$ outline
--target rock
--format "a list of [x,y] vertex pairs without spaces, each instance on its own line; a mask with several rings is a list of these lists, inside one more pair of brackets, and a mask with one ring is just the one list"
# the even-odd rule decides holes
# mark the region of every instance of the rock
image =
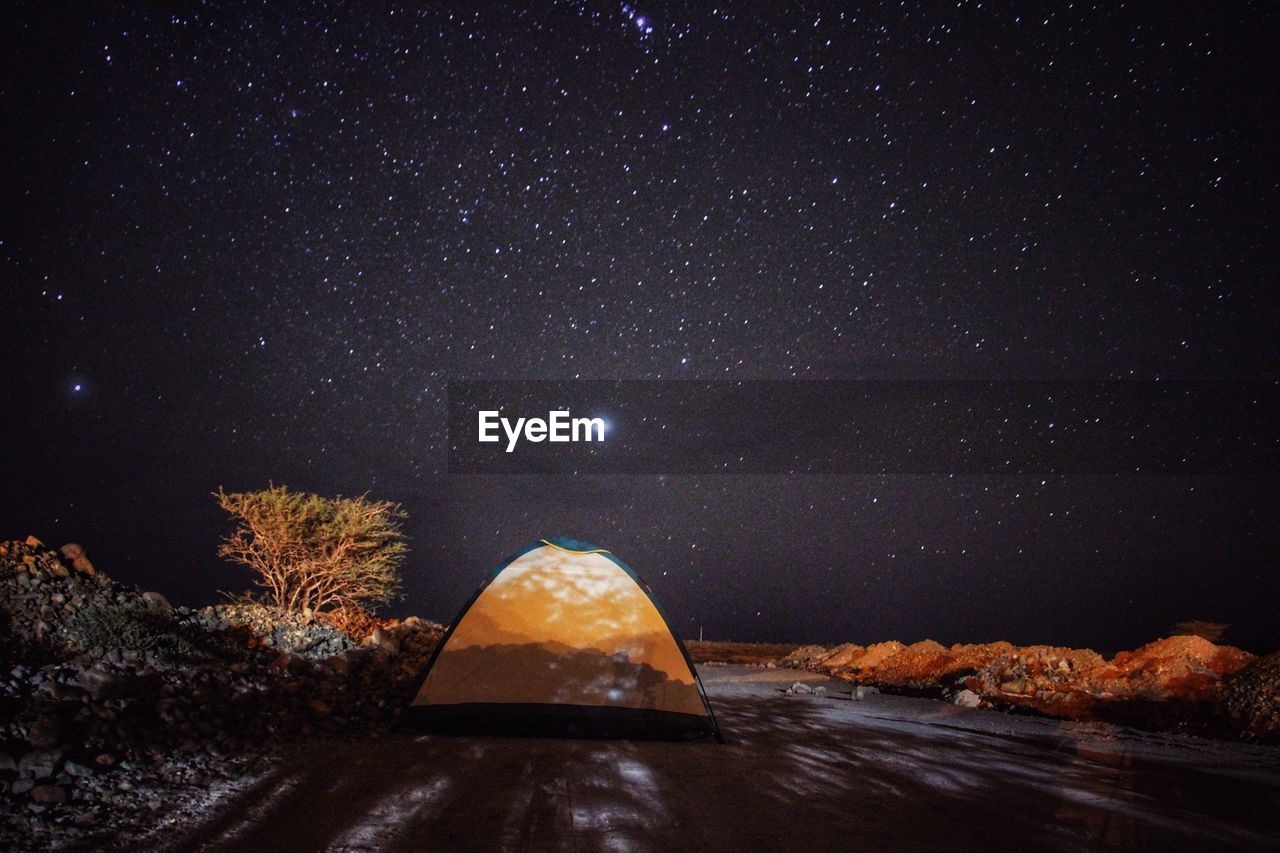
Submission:
[[28,778],[19,778],[12,782],[10,788],[11,792],[15,795],[29,793],[35,786],[35,780]]
[[115,674],[97,668],[82,670],[77,679],[80,684],[93,699],[100,700],[113,697],[119,693],[120,682]]
[[84,574],[91,576],[95,575],[95,569],[88,557],[82,556],[73,560],[72,565],[78,571]]
[[976,693],[966,688],[959,691],[953,699],[953,703],[958,706],[969,708],[976,708],[980,706],[981,702],[981,697]]
[[808,694],[813,692],[812,688],[802,682],[795,682],[790,689],[791,692],[795,694]]
[[54,748],[42,748],[33,750],[22,756],[18,763],[18,771],[22,776],[40,779],[52,777],[58,764],[62,757],[64,751]]
[[820,686],[813,689],[813,696],[821,698],[825,698],[827,694],[827,690],[825,686]]
[[38,750],[54,747],[60,741],[62,726],[60,720],[53,716],[41,716],[29,725],[27,739],[30,746]]
[[67,791],[63,788],[55,785],[36,785],[31,792],[31,796],[36,802],[44,804],[63,803],[68,799]]
[[873,686],[859,685],[853,689],[852,698],[856,701],[864,701],[868,695],[880,693],[879,689]]
[[33,535],[29,535],[25,540],[25,544],[33,548],[41,548],[45,545],[43,542]]
[[73,761],[67,761],[64,766],[64,770],[69,776],[83,778],[92,776],[94,771],[90,768]]
[[76,543],[66,543],[58,549],[63,557],[69,560],[73,560],[86,555],[84,548],[80,545]]
[[169,614],[173,613],[174,609],[172,605],[165,596],[158,592],[152,591],[147,591],[142,593],[141,597],[148,610],[159,613]]
[[11,755],[5,751],[0,751],[0,772],[10,771],[15,772],[17,771],[17,765]]
[[400,651],[401,645],[399,640],[389,632],[377,627],[369,637],[369,644],[377,648],[379,648],[393,655],[397,655]]

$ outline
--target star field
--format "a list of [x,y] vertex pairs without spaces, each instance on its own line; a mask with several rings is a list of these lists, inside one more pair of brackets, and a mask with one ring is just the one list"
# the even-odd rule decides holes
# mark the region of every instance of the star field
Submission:
[[445,473],[445,386],[448,379],[1275,378],[1277,366],[1276,228],[1274,11],[1265,4],[1155,5],[642,4],[595,2],[520,6],[204,3],[116,8],[19,4],[5,11],[10,220],[3,232],[11,483],[4,535],[80,541],[109,573],[197,603],[247,580],[213,556],[224,523],[208,492],[278,483],[328,493],[363,493],[405,503],[413,551],[400,610],[448,620],[481,576],[529,539],[568,534],[615,550],[647,577],[682,631],[743,639],[1003,639],[1112,647],[1147,640],[1185,618],[1233,622],[1231,641],[1274,648],[1277,630],[1259,602],[1274,597],[1275,492],[1268,478],[1159,476],[461,477]]

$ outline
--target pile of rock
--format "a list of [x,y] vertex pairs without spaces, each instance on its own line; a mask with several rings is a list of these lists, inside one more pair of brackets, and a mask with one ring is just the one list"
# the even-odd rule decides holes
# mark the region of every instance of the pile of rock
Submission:
[[1224,680],[1222,694],[1228,712],[1246,734],[1256,738],[1272,741],[1280,741],[1280,651],[1257,659]]
[[[1108,660],[1091,650],[1041,646],[1016,647],[1008,643],[942,645],[928,639],[908,646],[893,641],[869,646],[803,647],[779,662],[784,666],[820,672],[859,684],[944,698],[969,707],[1021,708],[1072,719],[1107,719],[1156,728],[1187,726],[1206,734],[1245,734],[1261,737],[1280,737],[1280,721],[1270,715],[1277,704],[1280,663],[1273,674],[1246,652],[1192,635],[1160,639],[1132,652],[1123,652]],[[1272,690],[1271,703],[1258,699]]]
[[194,618],[204,629],[212,631],[247,631],[251,640],[249,646],[260,649],[272,649],[314,659],[328,658],[353,648],[356,644],[342,632],[309,614],[253,603],[236,603],[210,606],[197,611]]
[[323,733],[370,732],[391,725],[418,688],[426,662],[443,634],[443,627],[417,618],[382,622],[360,645],[321,620],[254,605],[222,605],[197,611],[171,607],[162,596],[126,587],[95,571],[78,546],[54,551],[31,539],[0,544],[0,646],[0,849],[45,831],[92,840],[95,834],[154,824],[157,808],[173,809],[177,789],[197,793],[211,782],[236,778],[280,741]]
[[67,544],[59,551],[48,549],[36,537],[29,537],[24,541],[0,542],[0,615],[7,615],[7,629],[11,639],[26,642],[60,645],[73,638],[79,614],[88,607],[112,605],[125,591],[104,575],[98,574],[79,545]]

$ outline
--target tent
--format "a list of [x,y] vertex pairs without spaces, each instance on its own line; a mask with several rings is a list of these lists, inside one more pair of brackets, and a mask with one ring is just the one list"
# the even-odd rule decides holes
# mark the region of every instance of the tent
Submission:
[[429,662],[423,684],[405,715],[407,723],[444,732],[681,739],[722,738],[696,671],[681,640],[674,634],[648,586],[627,566],[608,551],[569,539],[544,539],[523,548],[490,576],[458,615]]

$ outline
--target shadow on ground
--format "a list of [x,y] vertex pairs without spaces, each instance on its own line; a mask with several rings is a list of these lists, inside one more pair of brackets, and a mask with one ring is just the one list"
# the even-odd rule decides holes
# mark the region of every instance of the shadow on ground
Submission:
[[172,850],[409,850],[795,849],[842,848],[987,850],[1018,846],[1039,849],[1250,849],[1280,845],[1280,771],[1267,765],[1274,753],[1248,751],[1245,772],[1233,770],[1234,754],[1197,740],[1166,747],[1065,724],[1017,725],[1017,719],[885,696],[865,703],[780,694],[777,684],[754,680],[749,672],[707,681],[728,744],[444,737],[403,734],[356,742],[324,741],[286,753],[279,768],[205,816],[194,816],[189,834],[173,841]]

